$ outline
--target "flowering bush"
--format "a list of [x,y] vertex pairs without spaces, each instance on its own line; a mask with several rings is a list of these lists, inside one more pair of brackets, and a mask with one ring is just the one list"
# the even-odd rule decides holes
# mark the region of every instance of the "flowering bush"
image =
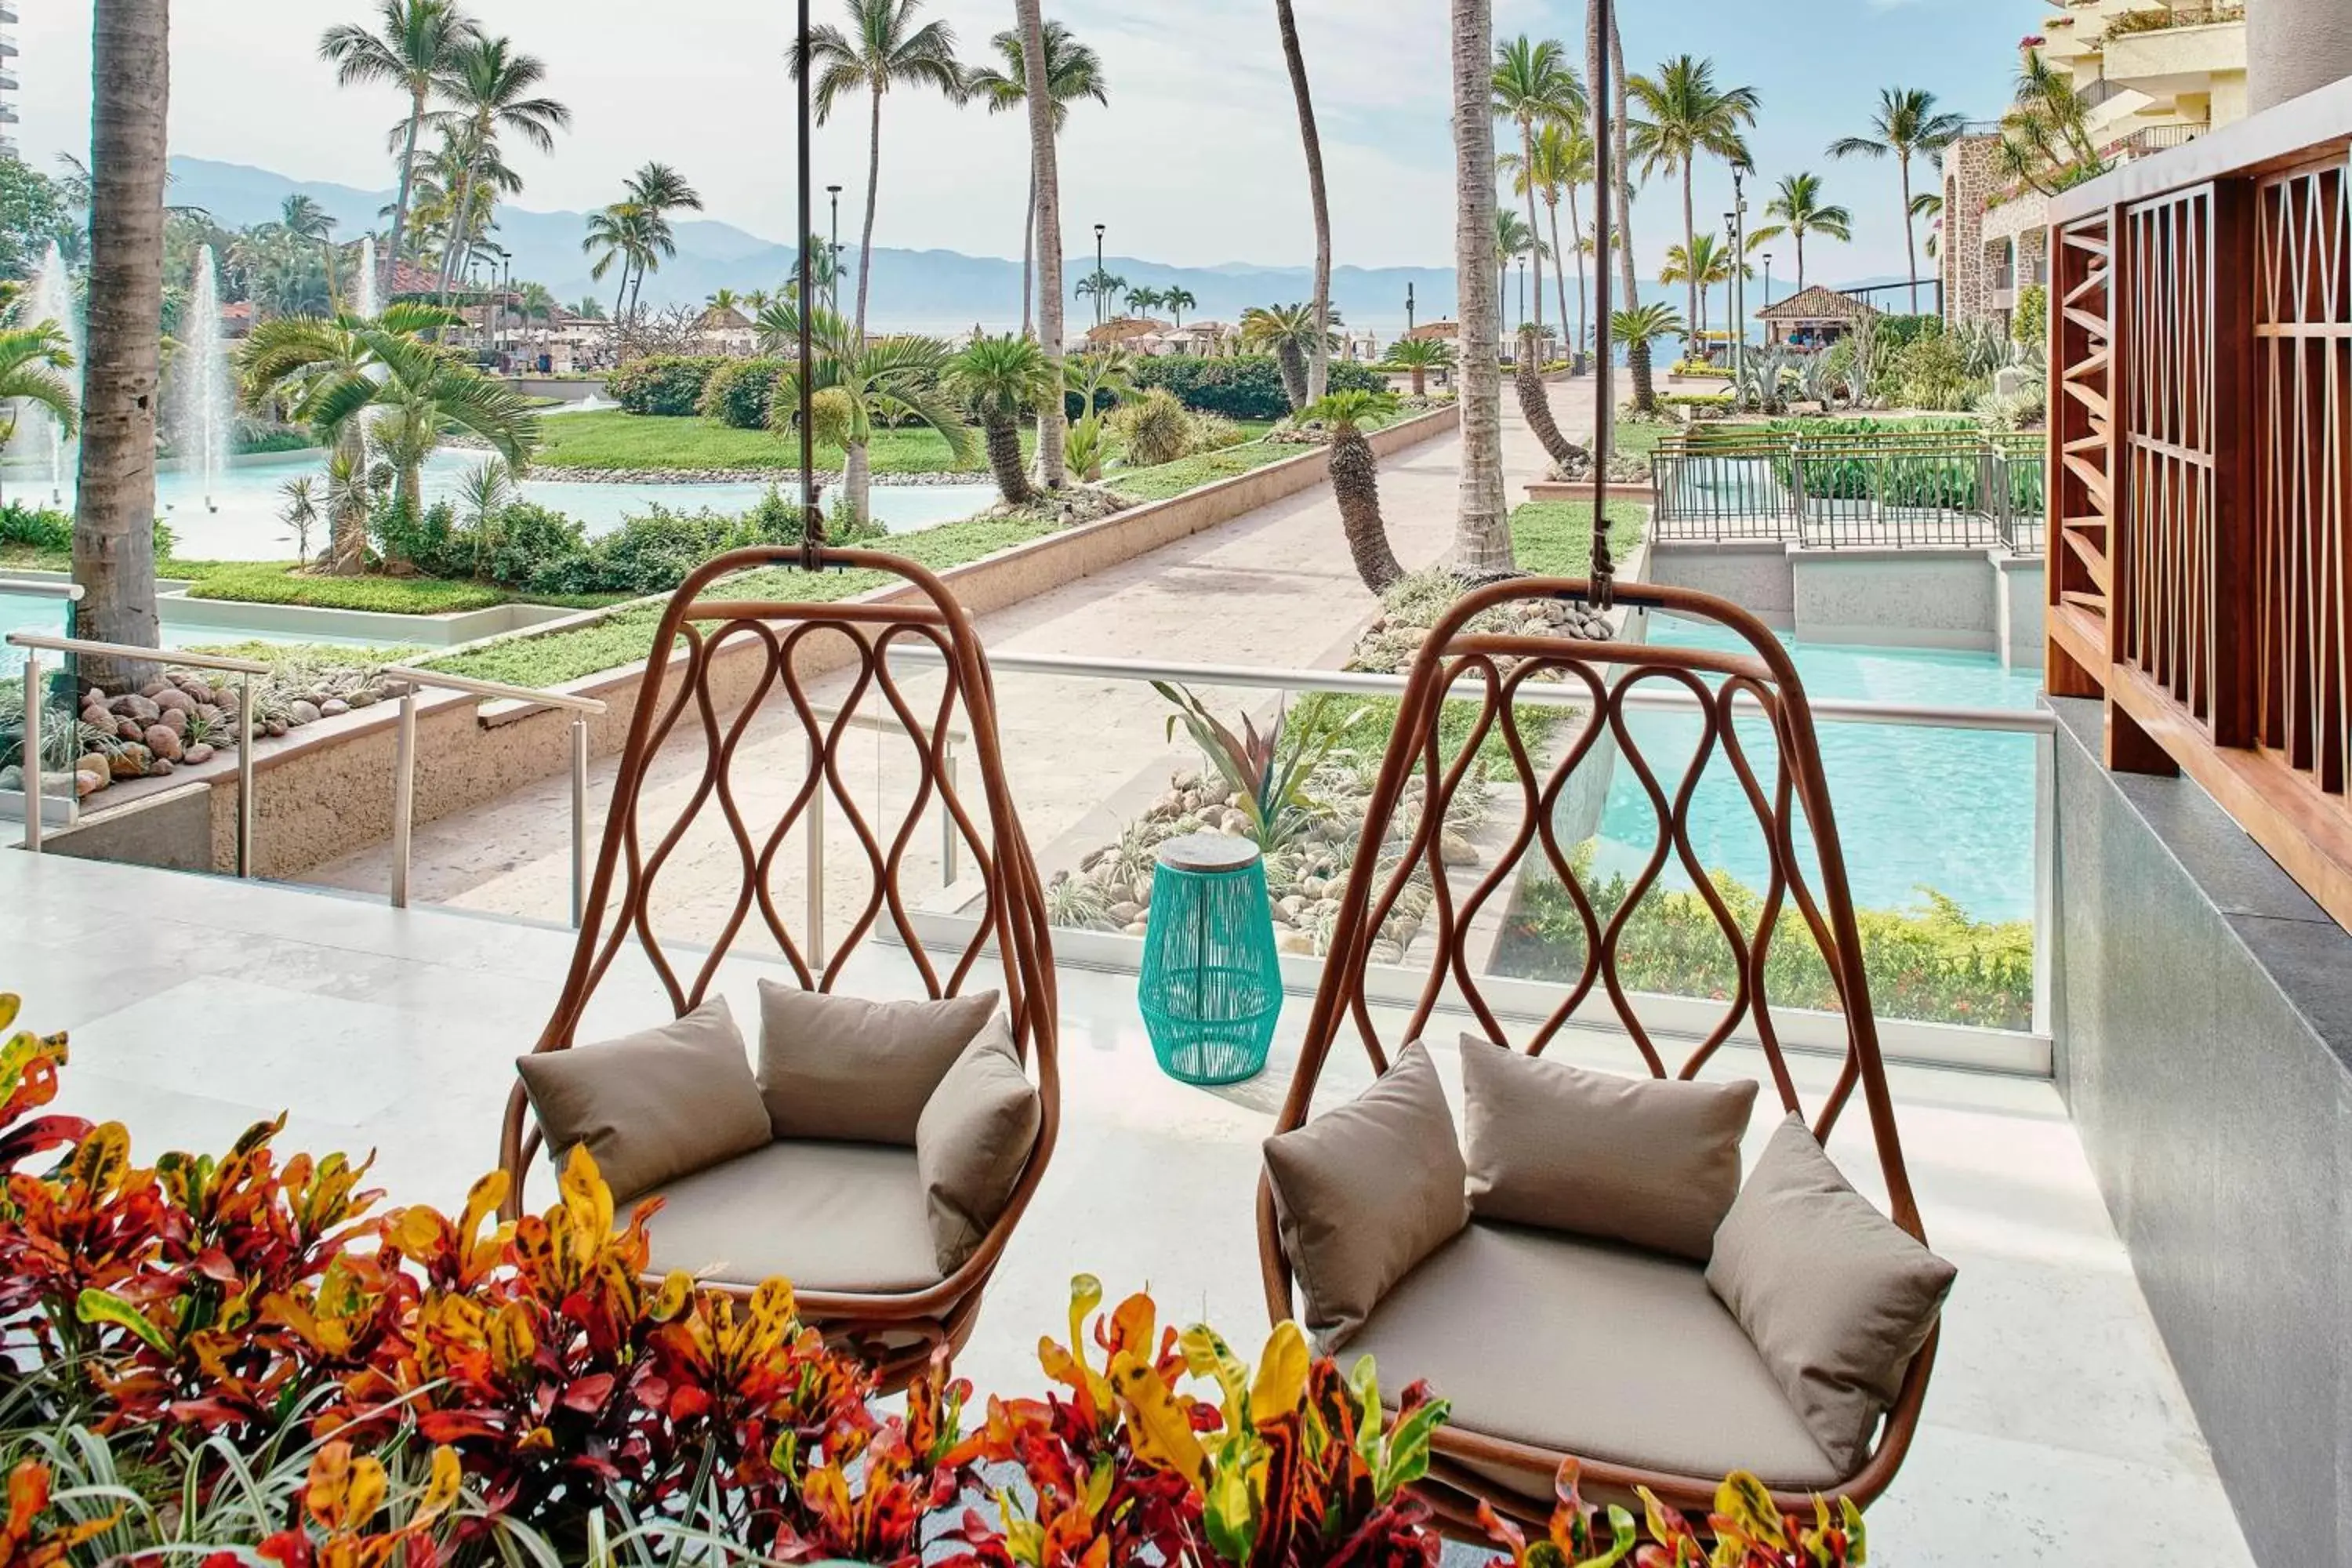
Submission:
[[[380,1210],[363,1161],[276,1152],[283,1119],[256,1125],[221,1158],[173,1152],[137,1167],[123,1126],[45,1113],[68,1056],[65,1038],[16,1032],[0,1049],[0,1336],[13,1399],[0,1405],[0,1464],[10,1467],[0,1564],[273,1563],[284,1568],[437,1568],[445,1561],[612,1564],[854,1562],[898,1568],[1112,1568],[1141,1561],[1242,1568],[1434,1568],[1440,1546],[1427,1507],[1414,1492],[1447,1406],[1416,1384],[1386,1414],[1369,1357],[1344,1373],[1285,1322],[1251,1367],[1210,1329],[1163,1327],[1144,1294],[1101,1313],[1103,1289],[1088,1276],[1073,1282],[1067,1343],[1040,1342],[1044,1398],[994,1398],[967,1432],[969,1389],[939,1357],[908,1391],[902,1415],[877,1415],[874,1374],[798,1321],[790,1284],[774,1279],[740,1301],[676,1274],[647,1283],[649,1201],[624,1219],[584,1150],[572,1152],[547,1212],[500,1224],[507,1177],[483,1176],[454,1218],[424,1205]],[[1862,1558],[1851,1508],[1808,1531],[1726,1505],[1755,1552],[1702,1559],[1679,1519],[1654,1506],[1643,1568],[1838,1568]],[[0,995],[0,1033],[14,1024],[17,999]],[[1519,1542],[1522,1563],[1556,1561]]]

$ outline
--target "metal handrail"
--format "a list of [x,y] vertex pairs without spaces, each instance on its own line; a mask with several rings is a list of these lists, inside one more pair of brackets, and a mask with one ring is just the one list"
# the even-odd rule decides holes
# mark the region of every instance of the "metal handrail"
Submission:
[[412,854],[415,782],[417,694],[420,688],[435,688],[486,699],[525,702],[571,712],[572,830],[572,834],[571,924],[576,930],[583,923],[588,876],[587,793],[589,753],[588,720],[608,710],[604,700],[570,693],[542,690],[409,666],[384,666],[381,674],[406,683],[398,701],[390,901],[396,910],[407,908]]
[[17,631],[7,636],[8,645],[25,649],[24,683],[25,720],[23,747],[30,786],[26,792],[25,849],[37,854],[42,851],[43,747],[38,653],[46,651],[233,673],[240,676],[237,759],[238,797],[236,839],[236,875],[243,879],[253,877],[253,676],[269,674],[270,666],[260,661]]
[[84,586],[79,583],[8,577],[0,579],[0,597],[12,595],[32,597],[58,598],[79,603],[85,595]]

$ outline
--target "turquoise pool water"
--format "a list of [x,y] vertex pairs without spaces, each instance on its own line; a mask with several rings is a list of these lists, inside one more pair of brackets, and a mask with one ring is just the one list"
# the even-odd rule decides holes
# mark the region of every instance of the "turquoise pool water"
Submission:
[[[2030,920],[2033,901],[2034,744],[2032,736],[1858,724],[1822,724],[1820,729],[1825,772],[1856,903],[1863,908],[1902,908],[1921,902],[1923,887],[1944,893],[1979,921]],[[1994,656],[1802,643],[1784,637],[1811,697],[2030,710],[2042,684],[2039,671],[2005,671]],[[1692,805],[1693,847],[1704,864],[1760,889],[1769,871],[1763,839],[1738,781],[1718,751],[1707,763]],[[1634,874],[1655,842],[1656,816],[1637,778],[1621,763],[1612,781],[1593,856],[1596,871]],[[1698,740],[1697,720],[1651,713],[1632,720],[1633,731],[1670,800]],[[1661,616],[1652,617],[1651,642],[1727,649],[1745,645],[1720,628]],[[1760,720],[1740,726],[1751,763],[1769,787],[1775,755]],[[1667,886],[1688,887],[1691,881],[1676,858],[1661,874]],[[1801,830],[1798,847],[1809,871],[1813,863],[1811,835]]]

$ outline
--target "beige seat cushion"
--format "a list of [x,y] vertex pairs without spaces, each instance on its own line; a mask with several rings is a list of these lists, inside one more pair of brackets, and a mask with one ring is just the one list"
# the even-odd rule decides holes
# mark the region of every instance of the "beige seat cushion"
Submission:
[[1357,1100],[1314,1117],[1298,1129],[1269,1138],[1264,1145],[1284,1248],[1306,1301],[1306,1323],[1328,1354],[1346,1344],[1397,1281],[1463,1227],[1468,1218],[1463,1159],[1438,1075],[1425,1047],[1416,1040]]
[[1957,1271],[1852,1189],[1800,1118],[1790,1115],[1774,1132],[1719,1231],[1706,1279],[1737,1318],[1825,1451],[1842,1464],[1858,1467],[1882,1415],[1898,1395],[1904,1373],[1933,1329]]
[[[1349,1349],[1375,1356],[1382,1389],[1395,1392],[1422,1378],[1454,1405],[1448,1426],[1571,1455],[1697,1478],[1717,1478],[1745,1468],[1778,1488],[1825,1488],[1847,1478],[1822,1452],[1734,1318],[1709,1290],[1703,1268],[1687,1260],[1481,1220],[1430,1257],[1388,1296]],[[1537,1480],[1533,1495],[1547,1495],[1548,1481]]]
[[560,1167],[574,1145],[584,1143],[617,1202],[625,1202],[652,1187],[761,1147],[772,1136],[740,1031],[723,997],[714,997],[668,1025],[613,1040],[525,1056],[517,1064],[551,1159]]
[[1754,1079],[1705,1082],[1620,1076],[1534,1057],[1465,1033],[1460,1046],[1465,1091],[1465,1148],[1471,1209],[1477,1217],[1612,1239],[1704,1262],[1711,1255],[1714,1234],[1733,1204],[1740,1181],[1740,1144],[1759,1089]]
[[762,1023],[757,1079],[775,1137],[914,1145],[921,1113],[937,1086],[996,1010],[999,994],[992,991],[936,1001],[877,1002],[813,992],[764,980],[759,983]]
[[648,1222],[652,1268],[658,1273],[681,1268],[715,1283],[750,1287],[774,1276],[788,1279],[797,1289],[884,1293],[914,1291],[940,1281],[914,1150],[898,1147],[818,1142],[775,1142],[726,1163],[668,1184],[646,1195],[663,1197],[666,1206]]
[[992,1016],[935,1089],[918,1123],[916,1150],[936,1259],[943,1275],[962,1266],[1003,1214],[1035,1142],[1042,1117],[1041,1096],[1024,1070],[1008,1025],[1000,1014]]

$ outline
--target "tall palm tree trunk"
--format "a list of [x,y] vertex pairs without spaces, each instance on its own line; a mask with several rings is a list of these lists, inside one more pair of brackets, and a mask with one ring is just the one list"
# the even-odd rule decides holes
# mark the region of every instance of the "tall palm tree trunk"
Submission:
[[[149,647],[161,642],[154,575],[155,440],[160,377],[169,55],[169,0],[96,0],[93,26],[90,243],[78,500],[73,540],[73,577],[85,592],[77,615],[80,634],[99,640]],[[110,660],[86,660],[83,679],[112,687],[135,679],[142,666]]]
[[1532,311],[1537,331],[1538,351],[1540,355],[1542,333],[1542,281],[1543,254],[1537,206],[1538,195],[1533,175],[1533,123],[1531,120],[1522,120],[1521,169],[1528,174],[1527,215],[1532,271]]
[[446,305],[452,280],[463,253],[469,243],[470,198],[474,182],[473,163],[469,160],[460,182],[457,201],[452,211],[450,233],[445,250],[437,288],[437,300]]
[[861,533],[866,530],[868,515],[868,501],[870,490],[870,451],[868,440],[851,441],[845,447],[844,491],[855,529]]
[[1568,192],[1570,225],[1570,239],[1576,260],[1578,290],[1576,328],[1577,336],[1576,350],[1582,351],[1589,340],[1589,282],[1584,263],[1583,240],[1575,187],[1572,184]]
[[1902,210],[1906,248],[1906,260],[1908,268],[1910,313],[1916,316],[1919,313],[1918,298],[1919,278],[1916,245],[1916,223],[1911,205],[1910,156],[1907,152],[1900,155]]
[[1610,73],[1613,94],[1612,164],[1617,200],[1612,210],[1624,309],[1637,308],[1640,304],[1630,217],[1633,192],[1630,153],[1630,121],[1625,110],[1626,71],[1621,23],[1616,8],[1612,9],[1607,44],[1611,58]]
[[1032,333],[1034,321],[1035,237],[1036,233],[1037,191],[1036,172],[1033,157],[1024,217],[1022,299],[1022,334],[1025,337]]
[[1492,0],[1452,0],[1454,132],[1456,151],[1456,237],[1460,338],[1458,417],[1462,446],[1453,563],[1457,571],[1474,578],[1508,572],[1513,561],[1502,468],[1498,289],[1488,291],[1495,267],[1496,200],[1492,107]]
[[[1803,292],[1805,286],[1806,270],[1803,231],[1800,228],[1794,236],[1797,267],[1797,292]],[[1769,308],[1771,301],[1768,299],[1766,303]]]
[[1328,388],[1329,297],[1332,246],[1324,164],[1309,86],[1290,0],[1276,0],[1279,33],[1295,98],[1307,171],[1317,250],[1314,279],[1313,317],[1316,334],[1307,365],[1306,396],[1309,403],[1322,399]]
[[1038,458],[1041,479],[1048,490],[1058,490],[1065,484],[1064,306],[1057,157],[1040,0],[1015,0],[1024,43],[1024,95],[1028,109],[1032,144],[1032,175],[1036,192],[1032,227],[1037,256],[1037,310],[1041,346],[1050,369],[1047,392],[1038,411]]
[[417,142],[427,100],[425,89],[413,89],[411,111],[407,121],[391,242],[380,264],[383,276],[378,279],[379,299],[389,301],[397,264],[409,237],[409,216],[413,194]]
[[623,311],[631,269],[630,263],[625,258],[620,277],[620,284],[617,289],[613,321],[614,329],[616,332],[624,318]]
[[[1562,258],[1559,216],[1559,205],[1556,198],[1547,198],[1546,206],[1552,248],[1555,259],[1554,276],[1559,310],[1559,324],[1564,337],[1568,331],[1570,321],[1567,290],[1567,264]],[[1576,345],[1570,344],[1569,353],[1571,363]]]
[[869,129],[869,163],[867,190],[861,237],[859,271],[855,319],[856,344],[862,349],[865,341],[871,272],[872,238],[876,218],[878,181],[882,91],[878,85],[869,83],[871,108]]
[[[1693,166],[1695,155],[1684,158],[1682,173],[1683,200],[1685,223],[1685,268],[1687,278],[1688,309],[1684,319],[1693,331],[1701,331],[1701,285],[1696,264]],[[1684,358],[1696,357],[1697,339],[1685,342]]]

